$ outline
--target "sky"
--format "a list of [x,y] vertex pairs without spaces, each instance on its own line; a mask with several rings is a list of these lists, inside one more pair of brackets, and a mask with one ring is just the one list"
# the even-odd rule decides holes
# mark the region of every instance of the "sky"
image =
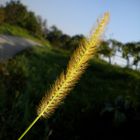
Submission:
[[[103,15],[103,13],[107,11],[110,12],[110,20],[105,33],[104,38],[106,39],[113,38],[124,43],[127,42],[136,41],[140,41],[140,0],[21,0],[21,2],[25,4],[28,8],[28,9],[33,11],[38,15],[42,16],[42,18],[47,20],[47,24],[49,27],[53,25],[55,25],[65,33],[71,35],[79,34],[83,34],[86,36],[90,33],[91,29],[96,26],[97,20],[98,19],[100,19]],[[0,0],[0,3],[3,3],[7,0]]]

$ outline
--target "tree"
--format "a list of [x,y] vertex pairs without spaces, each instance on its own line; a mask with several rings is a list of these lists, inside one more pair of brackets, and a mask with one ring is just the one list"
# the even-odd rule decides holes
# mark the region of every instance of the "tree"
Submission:
[[37,21],[40,27],[40,35],[41,33],[43,37],[46,37],[47,24],[47,20],[43,20],[41,16],[37,16]]
[[113,54],[113,49],[109,47],[109,42],[107,41],[102,41],[100,46],[99,49],[98,53],[103,55],[104,57],[108,57],[109,63],[110,65],[111,63],[111,58],[114,53]]
[[3,24],[5,20],[5,11],[3,7],[0,7],[0,24]]
[[5,16],[5,23],[11,24],[14,25],[19,26],[28,30],[32,34],[38,37],[39,37],[43,36],[43,32],[45,21],[44,22],[40,16],[36,16],[34,12],[30,11],[28,11],[26,6],[22,4],[19,0],[17,1],[15,1],[11,0],[11,1],[6,3],[6,6],[4,6]]
[[120,42],[114,39],[109,39],[108,41],[110,45],[111,43],[111,48],[113,48],[114,52],[118,52],[116,51],[121,52],[122,50],[122,45],[124,45]]
[[123,45],[122,50],[123,50],[122,54],[123,58],[125,58],[127,61],[126,67],[130,67],[130,57],[134,55],[132,55],[133,53],[133,48],[135,47],[135,43],[130,43],[132,42],[128,43],[127,43]]
[[73,50],[77,48],[80,44],[80,41],[81,43],[83,39],[84,39],[86,38],[82,35],[74,35],[76,36],[72,36],[70,40],[68,41],[66,45],[69,50]]
[[71,39],[72,38],[68,35],[66,34],[62,34],[64,35],[61,35],[60,40],[62,46],[60,47],[64,49],[69,49],[68,46],[68,44]]
[[59,30],[56,26],[52,26],[48,31],[47,38],[45,39],[48,39],[54,47],[58,47],[62,46],[62,42],[60,42],[60,38],[63,34],[61,30]]
[[38,22],[36,17],[34,13],[35,12],[28,12],[28,15],[26,21],[25,28],[28,30],[34,35],[38,37],[42,36],[43,32],[42,31],[42,27],[40,23]]
[[139,42],[135,43],[135,44],[132,49],[133,63],[136,67],[136,71],[138,69],[138,65],[140,60],[140,42]]
[[26,21],[28,14],[26,6],[25,6],[21,3],[19,2],[21,1],[9,1],[11,2],[7,2],[5,7],[5,11],[6,17],[5,19],[6,23],[17,25],[23,27],[25,27]]

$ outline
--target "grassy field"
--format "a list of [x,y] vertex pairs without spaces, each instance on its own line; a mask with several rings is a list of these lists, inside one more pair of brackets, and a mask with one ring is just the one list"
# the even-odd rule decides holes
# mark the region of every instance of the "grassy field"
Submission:
[[25,38],[30,39],[39,43],[45,46],[50,46],[49,42],[47,40],[43,39],[43,37],[38,38],[33,36],[34,35],[29,34],[31,33],[25,29],[24,29],[20,27],[8,24],[4,24],[0,26],[0,34],[2,35],[6,35],[17,36]]
[[[74,89],[50,119],[46,120],[40,120],[28,134],[25,139],[30,140],[47,140],[45,139],[54,140],[58,139],[65,140],[77,140],[94,138],[96,140],[102,138],[114,138],[115,134],[119,139],[123,134],[125,137],[125,132],[121,133],[121,129],[125,128],[125,123],[134,120],[139,109],[140,85],[140,73],[135,71],[117,66],[113,66],[103,61],[102,61],[95,58],[90,61],[90,65]],[[60,73],[64,70],[69,59],[70,53],[66,51],[51,48],[51,47],[46,46],[44,47],[34,47],[24,51],[19,54],[12,59],[0,64],[0,124],[1,128],[0,135],[0,139],[10,140],[15,140],[17,138],[36,116],[36,108],[40,100],[45,93],[45,91],[49,89],[51,85]],[[23,34],[27,33],[22,32]]]

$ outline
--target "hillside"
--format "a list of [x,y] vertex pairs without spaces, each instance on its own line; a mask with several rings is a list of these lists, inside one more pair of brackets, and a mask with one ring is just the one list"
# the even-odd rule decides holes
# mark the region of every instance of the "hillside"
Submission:
[[7,24],[4,24],[0,26],[0,61],[4,61],[6,59],[12,58],[14,55],[18,53],[27,48],[34,46],[45,46],[45,45],[49,46],[49,43],[44,39],[43,38],[41,39],[34,37],[26,30],[20,27]]
[[45,45],[49,46],[49,42],[44,39],[45,38],[40,37],[36,37],[32,35],[29,31],[24,28],[22,28],[16,25],[12,25],[5,23],[6,24],[2,24],[0,27],[0,35],[8,35],[13,36],[20,37],[32,40],[39,43],[44,45],[45,47]]
[[[54,115],[48,120],[42,120],[38,122],[26,137],[29,140],[37,139],[38,140],[46,139],[53,140],[59,139],[64,140],[88,140],[93,139],[97,140],[105,138],[118,139],[122,137],[137,135],[137,131],[136,127],[140,124],[139,114],[140,80],[140,74],[139,72],[128,69],[110,65],[103,61],[94,58],[94,59],[90,61],[90,65],[74,89],[62,104],[56,111]],[[15,140],[17,138],[36,116],[36,108],[40,100],[45,93],[45,92],[59,75],[65,68],[70,56],[69,52],[45,46],[43,47],[34,47],[26,50],[17,55],[12,59],[0,65],[0,124],[1,128],[0,135],[0,139],[10,140]],[[127,132],[131,131],[130,134]]]
[[[125,3],[124,7],[122,2],[114,3],[109,2],[102,4],[98,1],[79,3],[75,1],[67,2],[58,2],[54,1],[46,2],[34,1],[28,2],[17,0],[6,1],[0,3],[0,140],[21,140],[21,137],[30,129],[23,139],[24,140],[122,140],[133,140],[140,139],[139,131],[140,123],[140,45],[138,33],[131,31],[137,31],[138,26],[133,15],[137,15],[133,6],[139,4]],[[93,47],[99,44],[98,51],[89,63],[89,66],[84,73],[68,96],[62,102],[52,115],[49,114],[60,100],[65,92],[70,89],[70,84],[75,82],[76,78],[84,68],[84,65],[92,53],[97,49]],[[45,102],[45,106],[39,114],[37,118],[37,108],[42,98],[50,88],[62,71],[64,72],[60,86],[56,87],[55,95],[52,93],[49,99],[50,102]],[[80,44],[82,50],[75,54],[73,68],[68,73],[68,78],[65,79],[65,70],[72,53]],[[88,39],[88,43],[84,42],[86,38],[84,34],[74,35],[79,32],[87,34],[85,31],[93,21],[97,21]],[[102,36],[104,39],[98,40],[105,27],[109,20],[109,24],[105,31],[107,34]],[[104,15],[96,20],[96,16],[109,8],[109,12],[105,12]],[[44,119],[38,118],[43,115],[45,109],[49,117]],[[123,64],[124,68],[113,64]],[[105,58],[108,62],[102,60],[99,58]],[[87,55],[77,56],[84,53]],[[126,14],[121,14],[124,10]],[[128,25],[124,29],[123,25]],[[55,25],[49,24],[55,22]],[[75,59],[80,61],[76,63]],[[58,24],[61,29],[57,28]],[[83,47],[86,43],[86,48]],[[36,121],[36,124],[31,128]],[[29,10],[34,9],[34,11]]]

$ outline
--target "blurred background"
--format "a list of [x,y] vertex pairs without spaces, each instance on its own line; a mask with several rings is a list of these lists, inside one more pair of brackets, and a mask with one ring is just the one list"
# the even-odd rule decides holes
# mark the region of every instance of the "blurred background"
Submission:
[[0,139],[11,140],[17,139],[25,129],[32,121],[36,116],[36,109],[41,99],[62,71],[65,69],[71,55],[83,39],[89,36],[91,29],[96,28],[98,22],[107,10],[110,14],[110,21],[102,38],[100,46],[98,46],[98,51],[94,56],[90,62],[90,66],[83,75],[74,89],[56,110],[54,114],[48,119],[41,119],[36,124],[24,138],[28,140],[78,140],[126,139],[129,138],[134,139],[139,136],[138,128],[140,123],[140,31],[139,27],[140,23],[140,8],[139,10],[140,1],[136,0],[129,0],[125,1],[117,0],[55,0],[41,0],[37,1],[29,0],[0,0],[0,127]]

